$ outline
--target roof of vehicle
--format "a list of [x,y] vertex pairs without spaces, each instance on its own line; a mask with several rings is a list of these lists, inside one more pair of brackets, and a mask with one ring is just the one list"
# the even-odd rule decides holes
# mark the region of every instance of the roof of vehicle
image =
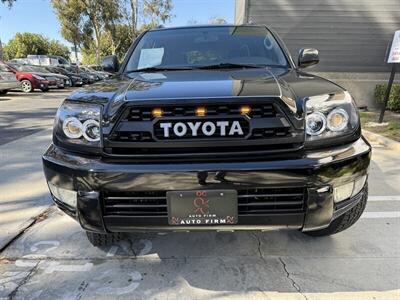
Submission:
[[266,28],[266,26],[265,25],[257,24],[204,24],[202,25],[188,25],[184,26],[164,27],[159,27],[151,29],[148,30],[150,31],[154,31],[169,30],[180,29],[199,28],[210,28],[217,27],[215,28],[224,27],[262,27]]

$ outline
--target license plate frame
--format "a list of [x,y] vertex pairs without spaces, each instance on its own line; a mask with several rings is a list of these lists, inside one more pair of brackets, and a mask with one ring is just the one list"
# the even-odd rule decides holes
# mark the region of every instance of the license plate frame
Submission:
[[190,190],[188,191],[168,191],[167,194],[168,220],[169,225],[178,226],[206,226],[233,225],[238,223],[238,199],[236,190]]

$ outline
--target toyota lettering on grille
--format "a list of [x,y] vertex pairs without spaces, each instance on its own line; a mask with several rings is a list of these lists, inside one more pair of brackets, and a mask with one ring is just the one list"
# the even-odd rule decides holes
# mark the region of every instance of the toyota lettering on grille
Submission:
[[155,124],[155,134],[157,138],[165,139],[204,138],[227,137],[225,138],[234,137],[245,137],[248,133],[248,122],[245,120],[238,120],[232,119],[230,120],[207,120],[175,121],[161,121]]

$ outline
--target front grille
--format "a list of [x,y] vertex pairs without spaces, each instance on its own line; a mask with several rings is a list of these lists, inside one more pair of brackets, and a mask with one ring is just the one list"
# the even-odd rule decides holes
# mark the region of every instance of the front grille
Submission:
[[[278,103],[281,99],[271,99],[263,101],[259,100],[255,103],[239,103],[201,104],[206,110],[206,117],[196,117],[196,109],[201,105],[197,104],[173,105],[142,105],[128,106],[122,114],[118,122],[104,139],[104,156],[128,157],[143,161],[147,159],[170,162],[173,160],[181,162],[209,161],[220,160],[229,161],[258,160],[267,154],[294,151],[302,147],[304,140],[304,135],[302,129],[295,129]],[[160,121],[168,122],[172,124],[179,122],[195,122],[196,120],[201,122],[212,121],[217,122],[222,121],[239,122],[244,133],[240,135],[219,135],[207,136],[199,129],[196,136],[192,136],[190,130],[182,137],[177,137],[172,134],[167,139],[163,135],[163,128],[159,125]],[[155,119],[152,115],[153,108],[162,108],[163,117]],[[250,106],[251,110],[247,115],[241,115],[240,108],[244,105]]]
[[[238,216],[259,215],[280,214],[301,213],[305,211],[306,188],[301,187],[292,187],[288,188],[260,188],[238,189]],[[148,216],[165,217],[168,215],[167,208],[166,191],[152,191],[148,192],[103,192],[104,204],[104,214],[107,216],[134,216],[139,217]]]
[[[240,104],[222,104],[218,105],[207,105],[206,108],[207,112],[207,116],[225,116],[240,115]],[[169,106],[163,107],[163,117],[195,117],[195,108],[200,105],[196,106],[192,105],[190,106]],[[124,120],[131,121],[149,121],[154,119],[152,116],[152,107],[136,107],[128,109],[127,115]],[[248,116],[254,118],[259,118],[272,117],[276,116],[276,110],[272,104],[257,104],[251,106],[251,112]]]

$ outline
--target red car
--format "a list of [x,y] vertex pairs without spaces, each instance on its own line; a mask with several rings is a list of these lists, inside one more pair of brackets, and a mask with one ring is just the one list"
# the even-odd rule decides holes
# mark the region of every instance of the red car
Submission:
[[43,91],[48,91],[49,89],[49,81],[39,75],[38,75],[33,72],[19,71],[17,66],[12,66],[3,62],[0,61],[0,63],[6,65],[9,70],[15,74],[17,78],[21,83],[21,89],[22,91],[27,93],[31,92],[35,89],[39,89]]

